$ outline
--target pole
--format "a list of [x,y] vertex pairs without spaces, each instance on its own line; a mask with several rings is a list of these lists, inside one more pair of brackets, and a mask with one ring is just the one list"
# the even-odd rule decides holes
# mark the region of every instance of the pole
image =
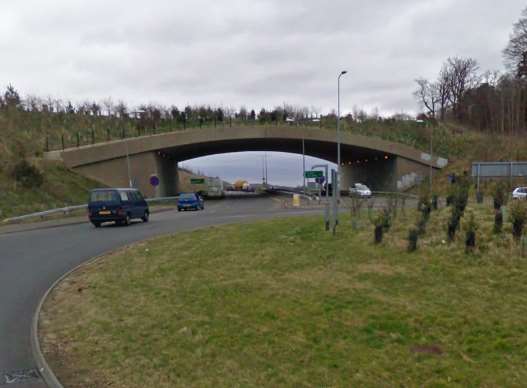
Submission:
[[338,184],[338,172],[333,169],[332,170],[332,189],[333,193],[332,200],[331,225],[332,234],[336,235],[336,228],[338,224],[338,205],[337,194],[339,189]]
[[302,140],[302,151],[303,169],[303,192],[305,196],[306,194],[306,179],[305,175],[306,171],[305,158],[305,140],[303,135]]
[[268,172],[267,157],[267,153],[266,151],[264,155],[265,159],[265,180],[267,184],[268,182]]
[[[433,126],[431,126],[430,135],[430,164],[429,169],[430,179],[429,177],[430,183],[430,193],[432,193],[433,187],[433,169],[432,165],[433,161]],[[426,125],[428,125],[428,121],[425,121]]]
[[[347,71],[341,71],[338,77],[337,82],[337,162],[336,183],[340,179],[341,171],[341,148],[340,125],[340,80],[343,75],[347,73]],[[338,223],[338,202],[340,199],[340,190],[336,193],[337,197],[335,198],[336,206],[336,213],[335,215],[336,223]]]
[[127,168],[128,179],[129,183],[129,187],[132,188],[133,184],[132,183],[131,173],[130,164],[129,150],[128,145],[128,139],[125,140],[126,150]]
[[481,165],[479,162],[477,165],[477,191],[479,194],[480,190],[480,175]]
[[326,193],[326,199],[324,209],[324,216],[325,230],[328,231],[330,227],[329,210],[329,173],[329,169],[328,164],[325,164],[321,165],[314,165],[311,169],[313,170],[317,168],[324,168],[325,173]]
[[264,155],[262,155],[262,181],[264,185],[266,185],[265,176],[265,162]]

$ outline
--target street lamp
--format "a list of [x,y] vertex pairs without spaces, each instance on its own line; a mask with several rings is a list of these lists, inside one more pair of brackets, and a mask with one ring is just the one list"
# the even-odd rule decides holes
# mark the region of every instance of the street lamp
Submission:
[[337,201],[337,205],[336,209],[337,213],[335,216],[338,223],[338,203],[340,199],[340,190],[339,186],[341,173],[341,147],[340,124],[340,80],[343,75],[347,74],[347,70],[342,70],[338,76],[337,82],[338,86],[337,93],[337,182],[333,182],[334,185],[336,185],[336,196],[335,200]]

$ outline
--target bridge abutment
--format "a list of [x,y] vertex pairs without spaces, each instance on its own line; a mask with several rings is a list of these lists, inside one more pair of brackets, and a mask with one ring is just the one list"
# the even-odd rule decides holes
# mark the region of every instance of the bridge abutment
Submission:
[[[110,187],[128,187],[130,179],[133,186],[139,189],[142,193],[148,197],[169,196],[177,194],[178,186],[178,178],[177,161],[171,159],[163,156],[156,152],[146,152],[123,157],[75,167],[74,170],[85,176],[98,181]],[[155,174],[159,177],[160,183],[158,187],[153,187],[150,183],[150,176]]]
[[429,167],[402,157],[392,155],[380,158],[370,160],[366,159],[358,162],[346,163],[341,167],[342,174],[341,185],[341,190],[346,190],[352,185],[359,182],[366,185],[375,191],[402,191],[413,186],[429,176],[430,171]]

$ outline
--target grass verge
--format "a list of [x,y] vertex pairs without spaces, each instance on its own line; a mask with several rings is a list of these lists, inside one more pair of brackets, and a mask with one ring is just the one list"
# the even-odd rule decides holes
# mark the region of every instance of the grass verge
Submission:
[[382,245],[372,245],[372,226],[362,218],[355,230],[346,218],[335,238],[324,232],[319,218],[286,219],[213,228],[165,237],[129,247],[83,268],[60,284],[47,301],[41,316],[41,337],[44,353],[60,380],[68,387],[280,386],[521,386],[527,379],[527,307],[526,262],[519,257],[508,236],[495,237],[490,234],[492,211],[481,205],[470,205],[480,224],[480,247],[474,254],[464,255],[462,240],[446,246],[442,226],[449,210],[434,211],[426,236],[415,254],[406,253],[404,237],[415,214],[400,215]]
[[79,204],[87,203],[90,188],[101,187],[101,184],[87,178],[83,177],[68,169],[59,163],[42,161],[39,166],[44,178],[44,183],[39,188],[26,188],[15,184],[8,176],[0,173],[0,220],[9,217],[56,208]]

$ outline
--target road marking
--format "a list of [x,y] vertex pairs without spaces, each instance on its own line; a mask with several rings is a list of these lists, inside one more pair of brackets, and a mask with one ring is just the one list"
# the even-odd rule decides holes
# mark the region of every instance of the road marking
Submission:
[[15,384],[31,380],[41,379],[40,372],[35,368],[30,369],[20,369],[2,373],[2,380],[0,380],[0,385],[6,385]]

